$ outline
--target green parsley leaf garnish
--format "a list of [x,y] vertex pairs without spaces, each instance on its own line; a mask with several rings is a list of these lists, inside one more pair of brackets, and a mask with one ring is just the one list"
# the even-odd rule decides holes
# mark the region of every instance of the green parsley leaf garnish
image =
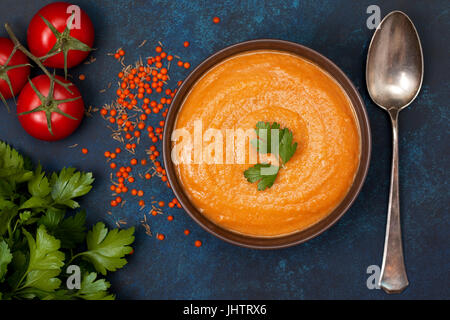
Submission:
[[[278,173],[280,167],[273,166],[269,164],[257,164],[244,171],[244,175],[250,183],[258,182],[257,188],[260,192],[266,189],[271,187],[274,183]],[[269,168],[275,173],[271,174],[267,174],[263,175],[261,168]]]
[[[266,154],[270,153],[281,158],[280,164],[282,168],[293,156],[297,149],[297,142],[293,143],[293,133],[287,128],[280,129],[281,127],[278,123],[274,122],[273,123],[260,121],[256,125],[255,131],[258,138],[251,141],[252,144],[260,154]],[[253,183],[258,182],[258,190],[261,191],[271,187],[274,183],[278,174],[280,168],[271,164],[263,163],[259,163],[244,171],[244,176],[248,182]],[[275,139],[278,133],[278,154],[276,146],[277,147],[273,140]]]
[[297,149],[297,142],[293,143],[293,135],[291,131],[286,128],[282,130],[282,134],[280,134],[281,138],[280,143],[279,154],[283,164],[285,164],[289,161],[296,151]]
[[[271,153],[272,141],[272,130],[278,130],[281,134],[280,126],[277,122],[271,123],[267,122],[267,123],[261,121],[256,124],[255,132],[256,131],[257,138],[251,142],[256,148],[258,152],[263,153]],[[281,140],[281,137],[278,138]]]

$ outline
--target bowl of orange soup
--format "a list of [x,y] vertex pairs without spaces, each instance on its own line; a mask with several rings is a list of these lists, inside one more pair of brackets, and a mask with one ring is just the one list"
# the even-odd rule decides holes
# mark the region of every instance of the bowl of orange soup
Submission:
[[[364,182],[370,159],[371,142],[369,123],[363,101],[347,76],[330,60],[313,50],[298,44],[279,40],[263,39],[245,42],[230,46],[209,57],[192,72],[178,89],[166,118],[163,145],[164,160],[169,182],[183,208],[200,226],[221,239],[245,247],[264,249],[282,248],[306,241],[326,230],[344,214],[356,198]],[[279,170],[260,175],[260,169],[265,166]],[[268,150],[269,141],[280,141],[279,147]],[[257,125],[269,125],[268,130],[256,132]],[[257,144],[257,140],[267,142],[264,150]],[[288,129],[276,133],[272,128]],[[289,132],[289,136],[283,137],[284,132]]]

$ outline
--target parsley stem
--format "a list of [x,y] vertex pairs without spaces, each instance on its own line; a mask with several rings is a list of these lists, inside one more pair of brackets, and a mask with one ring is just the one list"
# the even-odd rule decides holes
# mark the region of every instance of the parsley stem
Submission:
[[67,264],[67,266],[71,264],[71,262],[77,258],[78,257],[84,254],[83,253],[82,251],[81,253],[79,253],[71,257],[71,259],[67,262],[66,266]]
[[25,286],[20,286],[24,280],[27,275],[28,275],[29,271],[27,270],[22,276],[20,280],[17,284],[14,290],[14,291],[18,291],[23,289],[24,287]]
[[9,237],[10,240],[12,238],[11,225],[10,227],[11,220],[9,220],[7,224],[7,228]]

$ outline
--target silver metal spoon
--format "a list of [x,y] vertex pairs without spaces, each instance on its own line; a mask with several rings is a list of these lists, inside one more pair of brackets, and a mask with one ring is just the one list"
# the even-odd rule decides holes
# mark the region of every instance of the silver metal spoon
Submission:
[[398,154],[398,115],[400,111],[411,103],[419,93],[423,78],[423,55],[420,40],[414,25],[407,15],[400,11],[393,11],[383,19],[374,34],[369,47],[366,68],[366,80],[369,94],[374,102],[389,113],[391,119],[393,131],[393,150],[390,193],[383,259],[379,284],[387,293],[401,293],[408,285],[408,280],[405,269],[402,245],[400,218],[398,166],[399,159]]

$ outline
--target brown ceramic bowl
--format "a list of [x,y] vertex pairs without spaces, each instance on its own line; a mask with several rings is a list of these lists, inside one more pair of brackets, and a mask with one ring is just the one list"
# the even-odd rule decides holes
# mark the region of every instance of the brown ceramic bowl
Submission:
[[[266,249],[274,249],[287,247],[304,242],[320,234],[333,225],[348,209],[356,198],[364,182],[369,165],[371,149],[371,139],[369,123],[364,104],[357,90],[345,74],[331,61],[316,51],[296,43],[272,39],[260,39],[239,43],[223,49],[209,57],[193,70],[185,80],[174,98],[167,116],[164,131],[163,146],[164,162],[170,184],[175,194],[183,207],[192,218],[203,228],[217,237],[233,244],[249,248]],[[206,72],[221,61],[239,53],[261,49],[282,51],[297,55],[314,63],[330,74],[342,87],[347,94],[354,108],[361,135],[361,148],[360,163],[352,186],[343,200],[330,214],[316,224],[298,232],[276,237],[259,237],[243,235],[223,228],[213,223],[198,211],[196,207],[192,204],[184,191],[175,171],[171,158],[171,135],[174,128],[178,112],[186,96],[192,87],[202,76]]]

